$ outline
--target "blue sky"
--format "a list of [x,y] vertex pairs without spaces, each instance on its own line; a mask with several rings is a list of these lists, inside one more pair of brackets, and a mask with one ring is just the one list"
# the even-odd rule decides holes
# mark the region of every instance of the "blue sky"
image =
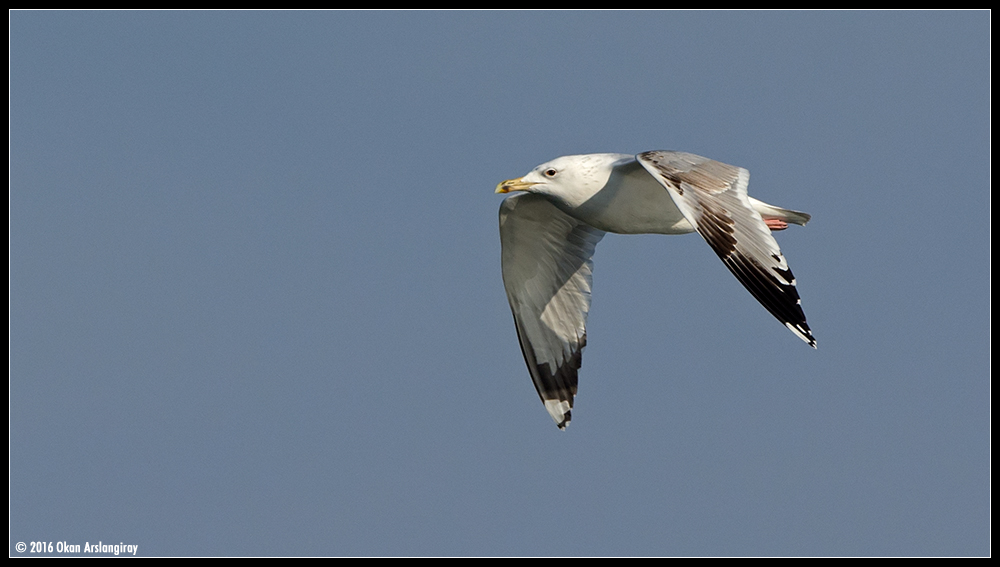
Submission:
[[[18,541],[125,542],[145,555],[989,555],[990,447],[990,13],[981,12],[20,12],[10,14],[10,553]],[[543,409],[524,366],[500,277],[496,184],[562,154],[685,150],[749,169],[751,196],[814,215],[809,225],[778,233],[819,348],[814,351],[776,322],[738,283],[699,236],[607,236],[596,251],[593,302],[573,423],[561,433]]]

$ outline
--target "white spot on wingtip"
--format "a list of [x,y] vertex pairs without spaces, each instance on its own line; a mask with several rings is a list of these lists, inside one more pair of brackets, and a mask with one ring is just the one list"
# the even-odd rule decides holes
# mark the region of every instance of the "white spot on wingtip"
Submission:
[[561,430],[564,430],[566,426],[570,421],[567,416],[571,409],[569,402],[561,400],[552,399],[544,401],[545,408]]
[[817,348],[815,339],[811,338],[800,330],[800,329],[791,323],[787,322],[786,321],[785,326],[796,335],[812,347]]

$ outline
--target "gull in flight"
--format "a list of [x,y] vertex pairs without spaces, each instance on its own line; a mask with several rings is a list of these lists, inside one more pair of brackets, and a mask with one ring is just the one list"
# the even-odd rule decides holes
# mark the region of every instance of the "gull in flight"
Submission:
[[811,215],[769,205],[747,196],[748,170],[684,152],[652,151],[637,154],[597,154],[564,156],[538,166],[525,176],[499,183],[495,193],[524,192],[504,199],[500,207],[500,230],[503,279],[524,359],[543,404],[561,430],[569,423],[578,381],[582,350],[586,343],[586,320],[591,301],[592,259],[596,245],[607,232],[623,234],[669,234],[700,233],[732,273],[767,310],[797,336],[815,349],[816,342],[807,324],[793,275],[770,231],[786,229],[789,223],[805,225]]

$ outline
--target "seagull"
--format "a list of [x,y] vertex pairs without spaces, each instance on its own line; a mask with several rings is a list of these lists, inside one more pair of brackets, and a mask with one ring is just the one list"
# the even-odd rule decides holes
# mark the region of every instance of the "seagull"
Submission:
[[586,320],[590,307],[594,250],[605,233],[632,234],[701,234],[731,272],[768,311],[797,336],[815,349],[816,343],[803,313],[795,279],[770,231],[787,229],[789,223],[805,225],[811,215],[766,204],[747,195],[748,170],[692,154],[672,151],[651,151],[633,155],[612,153],[563,156],[538,166],[525,176],[499,183],[495,193],[521,192],[502,201],[499,214],[503,280],[525,362],[544,407],[562,431],[570,421],[586,337]]

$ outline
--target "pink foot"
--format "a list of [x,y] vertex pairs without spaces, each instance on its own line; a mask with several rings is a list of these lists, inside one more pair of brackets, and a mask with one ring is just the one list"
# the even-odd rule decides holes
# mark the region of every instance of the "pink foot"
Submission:
[[773,231],[784,230],[789,226],[786,222],[779,219],[764,219],[765,222],[769,229]]

